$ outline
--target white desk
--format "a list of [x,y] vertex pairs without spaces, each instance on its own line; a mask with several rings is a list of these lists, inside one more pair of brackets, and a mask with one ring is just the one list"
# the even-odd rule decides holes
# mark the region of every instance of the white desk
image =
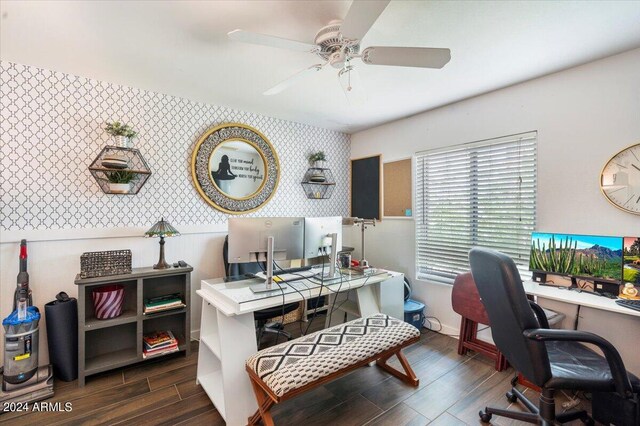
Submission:
[[[223,279],[202,280],[200,290],[195,291],[203,300],[197,373],[197,381],[203,388],[229,426],[245,425],[248,419],[258,408],[245,367],[245,360],[257,351],[255,326],[253,312],[262,309],[283,305],[283,295],[279,289],[269,293],[253,294],[248,286],[260,282],[252,279],[225,283]],[[307,300],[320,296],[329,296],[330,302],[338,298],[333,315],[327,317],[325,325],[339,324],[347,313],[349,318],[382,312],[397,318],[404,318],[404,274],[382,270],[379,274],[367,276],[357,275],[345,275],[343,279],[322,284],[318,279],[302,280],[286,284],[298,291],[289,288],[284,291],[284,303],[302,301],[302,295]]]
[[525,281],[523,284],[526,293],[537,297],[581,306],[591,308],[633,316],[640,317],[640,312],[618,305],[615,300],[585,292],[572,291],[548,286],[544,286],[532,281]]
[[637,345],[640,340],[640,312],[617,305],[615,300],[583,292],[582,293],[546,286],[542,286],[535,282],[527,281],[523,283],[526,293],[536,297],[540,305],[566,315],[565,321],[570,321],[570,324],[565,323],[562,328],[573,328],[574,322],[579,317],[578,329],[595,333],[610,341],[621,354],[627,370],[637,375],[640,375],[640,354]]

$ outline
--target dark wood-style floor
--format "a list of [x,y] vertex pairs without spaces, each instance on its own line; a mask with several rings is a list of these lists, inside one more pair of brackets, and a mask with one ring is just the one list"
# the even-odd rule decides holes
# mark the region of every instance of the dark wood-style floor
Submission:
[[[459,356],[456,350],[458,341],[451,337],[429,331],[424,333],[420,342],[406,349],[405,353],[420,381],[419,388],[413,388],[394,378],[377,368],[365,367],[337,380],[277,406],[272,411],[277,425],[386,425],[390,426],[411,425],[479,425],[478,411],[487,405],[506,408],[510,406],[504,395],[509,388],[513,370],[496,373],[491,362],[478,355]],[[85,388],[78,388],[76,383],[56,381],[53,402],[72,402],[73,410],[68,412],[9,413],[0,415],[0,424],[25,426],[33,424],[104,425],[120,424],[141,425],[225,425],[223,420],[201,387],[195,384],[198,344],[193,341],[191,354],[188,358],[181,354],[155,361],[117,370],[88,378]],[[511,425],[522,423],[494,417],[494,424]],[[325,320],[319,316],[313,323],[313,329],[319,329]],[[299,334],[299,325],[295,323],[286,326],[292,333]],[[537,394],[528,389],[525,394],[537,402]]]

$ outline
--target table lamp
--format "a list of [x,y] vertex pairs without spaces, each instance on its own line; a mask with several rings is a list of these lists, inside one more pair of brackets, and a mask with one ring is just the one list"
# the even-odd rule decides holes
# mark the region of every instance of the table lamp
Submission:
[[352,269],[358,270],[362,272],[369,268],[369,264],[365,257],[365,231],[368,225],[376,226],[376,218],[368,219],[353,217],[345,217],[342,222],[343,226],[348,226],[361,225],[361,253],[362,257],[359,262],[359,266]]
[[179,236],[181,234],[167,222],[163,218],[158,222],[150,229],[145,233],[145,237],[160,237],[160,251],[159,260],[157,264],[153,266],[153,269],[166,269],[172,267],[165,261],[164,252],[164,245],[165,243],[164,238],[167,237]]

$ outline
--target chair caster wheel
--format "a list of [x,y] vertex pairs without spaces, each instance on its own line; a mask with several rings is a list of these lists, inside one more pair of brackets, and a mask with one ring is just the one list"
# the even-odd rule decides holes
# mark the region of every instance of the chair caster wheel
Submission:
[[513,377],[510,382],[512,387],[513,387],[514,385],[515,387],[518,382],[518,377],[517,375]]
[[584,420],[583,419],[583,423],[587,426],[594,426],[595,424],[594,420],[592,418],[588,418]]
[[514,403],[517,401],[517,397],[514,392],[509,391],[508,393],[507,391],[505,395],[507,399],[510,403]]
[[489,423],[491,421],[492,415],[492,414],[484,412],[485,411],[481,411],[480,410],[479,415],[481,422],[485,423]]

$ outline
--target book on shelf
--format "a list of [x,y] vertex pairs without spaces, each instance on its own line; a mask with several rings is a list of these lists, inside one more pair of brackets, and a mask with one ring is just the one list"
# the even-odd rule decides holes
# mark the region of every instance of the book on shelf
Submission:
[[178,352],[179,348],[177,344],[165,349],[150,351],[144,350],[142,356],[143,354],[143,359],[146,359],[150,357],[169,354],[174,352]]
[[171,331],[167,330],[168,331],[160,331],[151,333],[143,336],[143,340],[146,346],[152,349],[167,343],[174,343],[177,341]]
[[183,302],[181,297],[179,293],[170,294],[156,297],[152,298],[148,298],[144,300],[144,314],[154,313],[168,310],[184,308],[186,306]]
[[143,336],[144,349],[143,350],[143,358],[145,359],[152,356],[168,354],[179,350],[178,341],[170,330],[162,331],[156,332]]

